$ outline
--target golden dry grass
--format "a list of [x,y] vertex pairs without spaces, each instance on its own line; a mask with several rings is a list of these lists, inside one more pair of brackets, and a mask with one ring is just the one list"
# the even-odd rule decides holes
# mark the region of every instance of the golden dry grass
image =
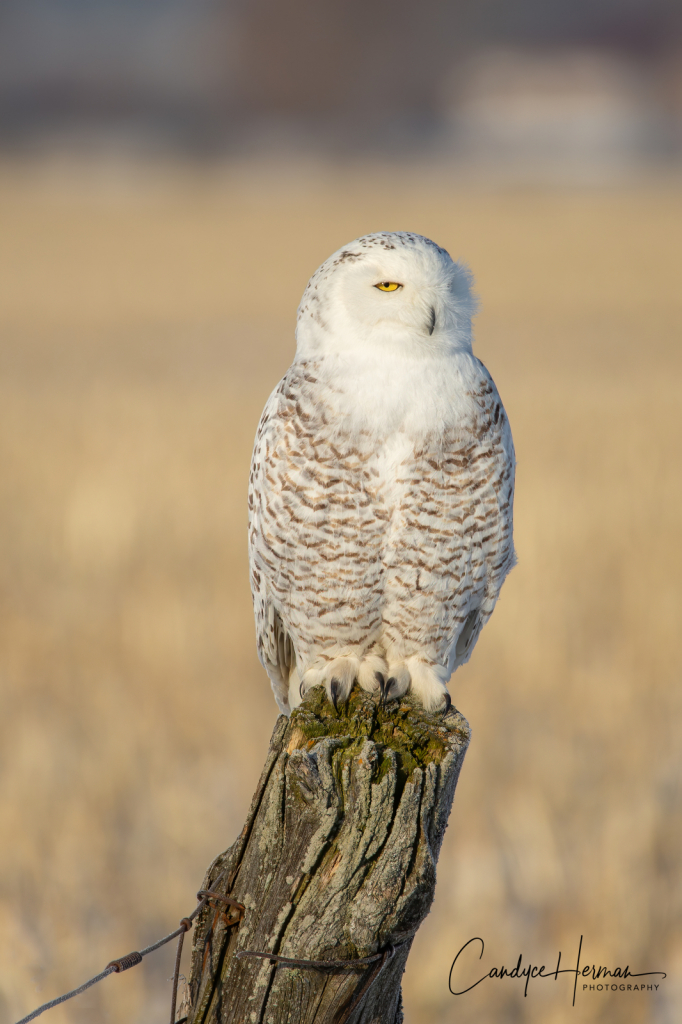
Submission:
[[[99,970],[112,958],[162,935],[190,908],[207,862],[235,838],[261,766],[277,710],[255,656],[247,572],[245,490],[252,438],[263,402],[291,358],[295,307],[308,276],[335,247],[365,231],[401,227],[429,235],[472,264],[483,301],[476,346],[498,383],[512,422],[518,454],[517,543],[520,559],[470,665],[453,679],[452,694],[474,729],[440,863],[436,905],[415,943],[404,985],[410,1022],[672,1022],[682,1015],[680,764],[680,383],[682,185],[653,183],[608,190],[484,189],[420,168],[65,168],[7,165],[0,169],[0,466],[0,739],[0,1020],[5,1024]],[[658,995],[580,994],[572,1010],[569,981],[535,983],[527,998],[511,983],[489,982],[457,1000],[447,993],[447,973],[454,954],[474,934],[486,939],[485,967],[514,964],[519,952],[536,963],[574,955],[580,933],[585,935],[584,961],[668,971]],[[51,1023],[151,1024],[166,1019],[172,953],[168,950],[50,1014]]]

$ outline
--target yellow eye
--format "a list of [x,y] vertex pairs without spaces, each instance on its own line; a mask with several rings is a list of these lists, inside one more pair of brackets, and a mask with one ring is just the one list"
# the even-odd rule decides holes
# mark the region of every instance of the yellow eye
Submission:
[[385,281],[375,285],[376,288],[382,291],[387,292],[393,292],[402,287],[399,283]]

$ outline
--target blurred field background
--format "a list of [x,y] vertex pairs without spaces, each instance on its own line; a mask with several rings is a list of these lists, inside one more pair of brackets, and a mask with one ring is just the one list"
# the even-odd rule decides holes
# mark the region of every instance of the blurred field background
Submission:
[[[310,274],[338,246],[370,230],[403,229],[424,233],[472,265],[483,305],[476,323],[476,351],[491,369],[511,418],[518,455],[516,535],[519,560],[472,660],[452,681],[452,696],[474,728],[440,862],[436,902],[414,945],[404,983],[407,1024],[675,1024],[682,1019],[682,691],[680,684],[682,445],[682,7],[667,0],[516,0],[424,0],[419,3],[201,0],[6,0],[0,8],[0,1024],[7,1024],[97,972],[113,957],[154,941],[190,910],[207,864],[237,837],[263,761],[277,709],[256,657],[246,558],[246,488],[252,441],[262,405],[293,357],[295,309]],[[668,972],[657,993],[571,993],[571,979],[522,986],[493,980],[457,999],[447,992],[448,968],[461,945],[478,934],[487,942],[482,966],[572,962],[583,934],[583,962]],[[153,1024],[167,1020],[173,953],[170,947],[43,1018],[56,1024]]]
[[[3,1024],[99,971],[110,958],[156,939],[189,911],[207,863],[236,838],[262,764],[277,710],[256,657],[247,571],[245,491],[253,435],[264,400],[293,356],[294,308],[310,273],[337,246],[363,232],[397,226],[424,233],[471,263],[483,301],[475,345],[497,382],[511,418],[518,453],[517,544],[520,558],[470,665],[453,678],[453,698],[474,731],[441,858],[435,908],[418,936],[405,979],[407,1019],[415,1024],[479,1021],[675,1021],[682,1010],[680,919],[680,531],[682,186],[654,181],[616,190],[480,188],[420,168],[232,165],[220,168],[5,165],[1,168],[0,579],[1,764],[0,979]],[[466,940],[480,934],[487,942],[483,966],[573,957],[584,933],[584,961],[669,972],[657,995],[580,993],[572,1010],[569,981],[534,984],[526,1000],[519,986],[491,982],[456,1000],[446,990],[450,962]],[[166,1019],[172,956],[170,947],[51,1014],[51,1020],[115,1024]]]

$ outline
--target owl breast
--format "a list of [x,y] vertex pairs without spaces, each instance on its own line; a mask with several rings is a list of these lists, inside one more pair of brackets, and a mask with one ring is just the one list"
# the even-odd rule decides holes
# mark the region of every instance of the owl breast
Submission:
[[[283,711],[297,701],[297,695],[333,673],[346,684],[356,679],[367,689],[387,688],[424,690],[424,703],[470,655],[514,559],[512,538],[513,450],[506,417],[494,385],[480,363],[470,358],[466,374],[459,374],[454,395],[426,393],[422,402],[414,392],[400,415],[400,388],[385,387],[373,416],[364,392],[312,362],[294,364],[271,397],[259,425],[252,464],[249,499],[251,576],[259,651]],[[385,412],[386,392],[392,390],[395,408]]]

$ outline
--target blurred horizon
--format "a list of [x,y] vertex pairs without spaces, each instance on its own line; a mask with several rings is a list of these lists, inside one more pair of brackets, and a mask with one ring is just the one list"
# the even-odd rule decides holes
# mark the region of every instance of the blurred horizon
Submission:
[[511,7],[500,0],[423,0],[421,4],[350,0],[321,5],[301,0],[282,6],[270,0],[241,3],[231,0],[140,0],[6,0],[0,9],[0,153],[38,155],[55,150],[129,155],[184,154],[205,158],[274,153],[401,158],[436,156],[456,164],[489,164],[500,173],[524,164],[540,175],[560,166],[565,174],[655,165],[678,166],[682,156],[682,8],[672,0],[520,1]]

